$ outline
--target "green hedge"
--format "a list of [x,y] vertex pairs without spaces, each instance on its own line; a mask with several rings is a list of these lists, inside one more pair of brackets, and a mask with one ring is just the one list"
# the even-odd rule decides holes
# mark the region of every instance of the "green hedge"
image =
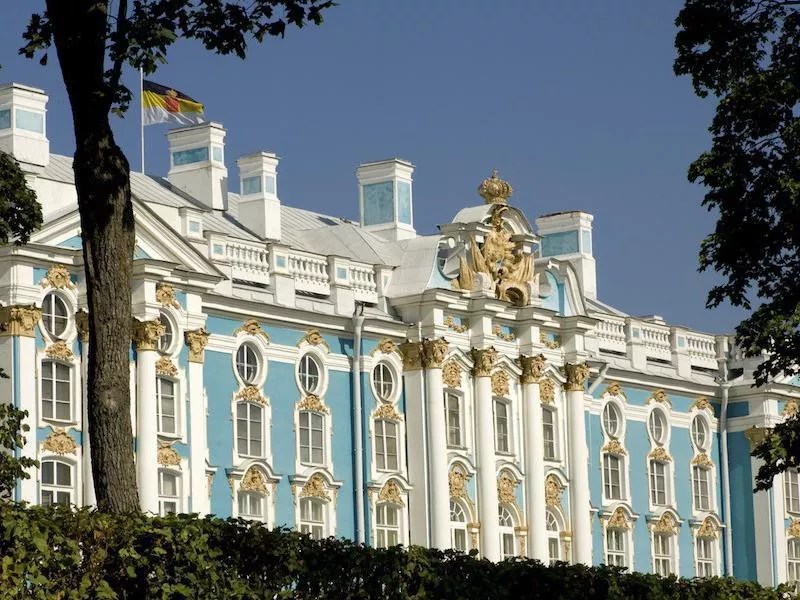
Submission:
[[788,597],[779,591],[729,579],[690,580],[624,573],[612,568],[559,565],[549,568],[535,561],[515,560],[496,564],[454,552],[443,552],[421,548],[378,550],[333,538],[317,542],[289,530],[273,530],[241,520],[201,519],[187,515],[164,518],[104,515],[88,510],[48,509],[0,503],[0,599],[168,598],[229,599],[297,598],[306,599],[440,598],[559,599],[693,599],[731,598],[775,599]]

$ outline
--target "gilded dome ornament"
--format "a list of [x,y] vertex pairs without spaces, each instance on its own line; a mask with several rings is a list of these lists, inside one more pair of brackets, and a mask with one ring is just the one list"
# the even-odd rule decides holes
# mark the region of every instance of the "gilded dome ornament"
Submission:
[[73,438],[62,428],[54,428],[42,444],[42,449],[59,455],[72,454],[76,454],[77,444]]
[[478,193],[483,199],[486,204],[499,204],[506,205],[513,192],[512,186],[497,176],[497,169],[493,169],[491,177],[483,180],[478,188]]
[[459,389],[461,385],[462,370],[460,365],[454,360],[449,360],[442,365],[442,376],[443,384],[447,387]]

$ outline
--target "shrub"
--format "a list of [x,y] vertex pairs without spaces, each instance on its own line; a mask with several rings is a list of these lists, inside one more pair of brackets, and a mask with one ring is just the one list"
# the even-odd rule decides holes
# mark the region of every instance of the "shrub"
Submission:
[[86,509],[28,507],[0,502],[0,599],[71,599],[108,598],[131,599],[252,599],[277,598],[320,599],[462,599],[473,598],[524,599],[654,599],[709,600],[714,598],[774,600],[785,598],[784,591],[726,578],[688,580],[625,572],[616,568],[560,564],[550,568],[535,561],[518,559],[495,563],[459,553],[414,547],[379,550],[332,538],[320,541],[283,529],[269,530],[261,524],[240,520],[184,515],[151,518],[140,514],[113,516]]

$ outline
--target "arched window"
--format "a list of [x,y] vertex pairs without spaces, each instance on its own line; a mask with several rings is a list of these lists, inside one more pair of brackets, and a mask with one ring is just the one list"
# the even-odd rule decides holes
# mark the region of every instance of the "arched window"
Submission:
[[156,379],[157,405],[158,433],[162,435],[173,435],[177,434],[177,414],[176,407],[175,382],[159,375]]
[[461,504],[451,499],[450,504],[450,518],[451,540],[451,547],[456,550],[463,552],[467,552],[467,516],[466,512]]
[[787,542],[787,579],[789,583],[797,584],[800,583],[800,538],[790,538]]
[[74,504],[74,486],[73,467],[70,463],[60,460],[43,460],[40,467],[41,477],[41,497],[40,502],[43,506],[47,506],[57,504],[67,505]]
[[552,408],[542,407],[542,420],[544,452],[544,458],[547,460],[556,460],[556,435],[555,412]]
[[267,521],[266,508],[266,496],[263,492],[251,491],[238,491],[238,516],[245,519],[263,521]]
[[707,425],[705,419],[699,416],[695,416],[692,422],[691,429],[691,434],[693,442],[697,450],[701,452],[706,451],[708,442],[710,438]]
[[667,437],[668,427],[663,410],[655,409],[651,413],[649,419],[649,430],[651,438],[655,444],[660,445],[664,444]]
[[377,419],[375,422],[375,446],[376,468],[382,471],[396,471],[399,465],[398,460],[398,438],[397,423],[383,419]]
[[603,475],[605,496],[607,500],[621,500],[623,497],[623,483],[622,460],[620,457],[614,454],[607,453],[603,455]]
[[252,385],[257,378],[259,366],[258,354],[253,346],[247,342],[239,346],[236,355],[236,366],[237,372],[241,380],[247,385]]
[[546,531],[548,543],[548,547],[549,561],[551,565],[558,561],[562,560],[560,538],[560,526],[557,518],[551,510],[548,510],[546,514]]
[[171,319],[167,316],[165,312],[161,311],[159,318],[160,322],[164,325],[165,331],[159,338],[157,342],[157,349],[160,353],[165,354],[169,352],[172,346],[174,337],[174,333]]
[[382,401],[388,401],[393,395],[395,386],[393,373],[390,367],[385,362],[380,362],[375,367],[372,374],[373,384],[378,397]]
[[41,384],[42,390],[42,418],[49,420],[62,421],[72,421],[73,417],[72,402],[72,387],[71,378],[72,368],[62,363],[46,359],[42,364]]
[[711,476],[711,470],[701,465],[696,465],[692,467],[693,493],[694,504],[695,510],[702,511],[706,511],[711,510],[711,486],[710,482]]
[[399,535],[399,518],[400,508],[394,504],[383,502],[385,503],[378,503],[376,510],[376,547],[381,548],[386,548],[400,544]]
[[239,402],[237,405],[237,450],[239,455],[253,457],[264,457],[264,452],[263,428],[264,422],[264,409],[261,405],[250,402]]
[[68,311],[66,302],[56,293],[48,293],[44,298],[42,304],[42,319],[44,327],[47,332],[51,337],[56,338],[60,336],[66,331],[69,321]]
[[301,533],[309,534],[314,539],[322,539],[325,535],[325,512],[322,500],[314,498],[301,498],[300,503],[300,529]]
[[181,512],[180,491],[180,474],[173,471],[159,470],[159,515],[164,516],[170,514],[176,514]]
[[607,436],[613,438],[618,438],[622,428],[622,417],[618,407],[612,402],[607,402],[603,410],[603,424]]
[[309,411],[301,411],[299,414],[300,436],[299,434],[300,450],[300,461],[305,464],[322,465],[324,460],[324,416],[320,413]]
[[307,394],[316,393],[320,385],[320,379],[321,369],[316,359],[310,354],[305,354],[300,361],[298,372],[301,389]]
[[506,559],[517,555],[513,516],[507,506],[499,505],[498,518],[500,541],[502,559]]

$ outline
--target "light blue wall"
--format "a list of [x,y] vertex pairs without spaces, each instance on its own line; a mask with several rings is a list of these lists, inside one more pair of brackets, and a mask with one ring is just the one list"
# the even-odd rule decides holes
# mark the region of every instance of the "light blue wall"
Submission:
[[363,225],[371,225],[389,223],[394,223],[394,184],[391,180],[387,182],[369,184],[362,186],[363,208]]
[[398,197],[397,202],[398,222],[410,225],[412,224],[411,195],[411,185],[400,180],[397,184]]
[[217,468],[212,485],[210,507],[213,514],[222,517],[231,516],[232,498],[225,469],[230,467],[231,451],[233,444],[233,425],[230,404],[236,388],[233,378],[230,354],[206,350],[204,360],[204,373],[214,373],[215,377],[206,377],[205,384],[208,401],[207,431],[209,458],[209,463]]
[[542,257],[563,255],[577,253],[579,249],[579,245],[578,230],[568,231],[549,234],[542,236]]
[[744,432],[733,432],[728,434],[728,444],[730,479],[733,559],[734,576],[738,578],[756,580],[757,575],[756,566],[756,559],[752,475],[750,451],[749,443],[745,437]]

